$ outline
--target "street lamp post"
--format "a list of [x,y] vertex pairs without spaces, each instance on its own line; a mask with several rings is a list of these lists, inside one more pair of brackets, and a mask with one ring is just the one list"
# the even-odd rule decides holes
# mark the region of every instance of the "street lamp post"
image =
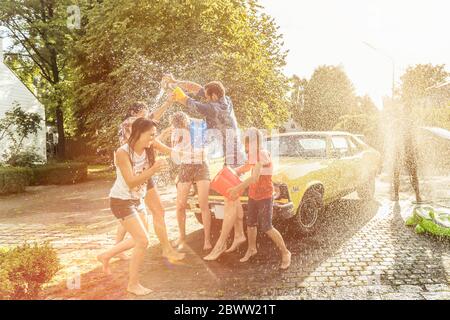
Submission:
[[373,50],[377,52],[390,60],[392,64],[392,100],[394,100],[395,84],[395,61],[393,57],[387,54],[381,50],[364,41],[363,40],[363,44],[364,44]]

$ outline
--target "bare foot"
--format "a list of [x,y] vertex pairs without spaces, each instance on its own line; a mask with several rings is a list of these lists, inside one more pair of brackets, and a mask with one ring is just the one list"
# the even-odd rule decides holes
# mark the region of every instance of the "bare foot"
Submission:
[[246,240],[245,236],[234,240],[231,246],[224,252],[228,253],[233,252],[241,245],[246,242],[247,238]]
[[144,287],[140,284],[136,285],[128,285],[127,290],[127,291],[135,295],[140,296],[144,296],[149,294],[153,292],[152,290]]
[[109,275],[113,274],[112,273],[109,267],[109,259],[105,258],[103,254],[101,254],[97,256],[97,260],[101,263],[102,263],[102,269],[105,274]]
[[163,250],[162,256],[166,258],[170,261],[179,261],[185,258],[185,253],[182,253],[178,252],[173,249],[168,249],[170,250]]
[[180,238],[171,242],[172,247],[173,247],[179,250],[183,250],[185,248],[185,244],[186,244],[184,239],[180,239]]
[[289,250],[287,253],[282,255],[282,262],[280,268],[281,269],[285,270],[285,269],[289,268],[289,267],[291,263],[291,253]]
[[256,249],[251,249],[253,250],[247,250],[247,251],[243,258],[240,259],[240,262],[246,262],[252,257],[255,255],[256,255],[257,251]]
[[211,261],[218,259],[222,253],[224,253],[226,249],[226,246],[224,246],[220,248],[214,248],[212,252],[203,258],[204,260]]
[[204,251],[208,251],[208,250],[212,249],[212,246],[210,242],[205,242],[203,248]]
[[115,256],[115,258],[119,258],[118,259],[126,261],[126,260],[130,260],[132,258],[123,252]]

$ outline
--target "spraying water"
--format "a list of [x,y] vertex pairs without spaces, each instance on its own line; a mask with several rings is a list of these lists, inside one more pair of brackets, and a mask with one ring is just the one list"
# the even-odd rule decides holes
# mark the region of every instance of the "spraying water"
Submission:
[[153,102],[149,110],[151,112],[154,110],[163,103],[163,96],[164,98],[167,94],[167,93],[174,89],[174,87],[172,84],[168,84],[166,80],[164,78],[160,83],[160,89],[157,95],[154,97]]

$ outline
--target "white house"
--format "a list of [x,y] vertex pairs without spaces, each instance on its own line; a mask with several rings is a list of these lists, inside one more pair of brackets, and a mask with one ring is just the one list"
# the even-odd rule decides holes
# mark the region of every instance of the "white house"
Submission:
[[[36,97],[21,81],[4,62],[2,38],[0,38],[0,120],[6,112],[12,109],[14,105],[18,104],[24,111],[38,113],[43,119],[40,129],[36,135],[30,136],[24,141],[23,148],[34,147],[37,154],[46,160],[46,137],[45,114],[44,106],[40,103]],[[9,147],[9,143],[3,139],[0,143],[0,157]]]

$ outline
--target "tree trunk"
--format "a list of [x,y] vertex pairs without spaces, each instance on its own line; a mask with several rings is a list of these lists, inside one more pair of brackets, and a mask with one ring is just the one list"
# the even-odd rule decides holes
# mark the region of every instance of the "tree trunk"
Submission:
[[65,143],[64,122],[64,117],[63,112],[61,108],[61,101],[62,100],[58,99],[58,104],[56,108],[56,121],[58,136],[58,140],[57,155],[58,159],[64,159],[65,157]]

